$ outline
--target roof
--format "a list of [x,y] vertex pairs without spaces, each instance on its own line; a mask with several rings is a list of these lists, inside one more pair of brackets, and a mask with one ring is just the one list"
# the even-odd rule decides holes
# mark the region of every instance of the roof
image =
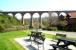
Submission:
[[68,13],[71,17],[69,18],[76,18],[76,12],[72,12]]

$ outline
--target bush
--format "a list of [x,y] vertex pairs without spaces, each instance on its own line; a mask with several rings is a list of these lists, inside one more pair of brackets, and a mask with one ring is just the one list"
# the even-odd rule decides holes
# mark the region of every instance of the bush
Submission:
[[5,28],[3,25],[0,25],[0,32],[4,32]]
[[64,27],[60,25],[58,25],[57,28],[59,30],[64,30]]
[[55,25],[53,28],[53,26],[48,29],[51,29],[52,31],[56,31],[57,29],[57,27]]
[[8,28],[4,30],[7,32],[10,31],[16,31],[18,29],[14,28]]

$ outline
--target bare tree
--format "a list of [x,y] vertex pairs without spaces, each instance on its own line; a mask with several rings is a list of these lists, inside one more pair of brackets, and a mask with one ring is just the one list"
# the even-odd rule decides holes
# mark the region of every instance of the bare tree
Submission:
[[49,24],[50,26],[54,26],[58,25],[59,21],[58,20],[58,16],[50,16],[49,19]]

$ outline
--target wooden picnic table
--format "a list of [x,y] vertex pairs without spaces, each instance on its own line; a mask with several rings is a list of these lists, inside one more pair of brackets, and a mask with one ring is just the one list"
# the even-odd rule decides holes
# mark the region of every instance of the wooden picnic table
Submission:
[[[43,50],[44,50],[44,42],[45,38],[43,34],[42,36],[42,32],[36,31],[31,31],[30,40],[32,36],[33,37],[33,41],[38,45],[38,50],[39,50],[39,45],[43,44],[42,47],[43,45]],[[31,43],[32,45],[32,40]],[[41,41],[43,42],[40,42]]]
[[[70,45],[74,45],[76,48],[76,40],[71,39],[67,38],[59,38],[57,44],[50,45],[55,49],[53,50],[57,50],[57,48],[60,48],[60,50],[71,50],[67,47]],[[65,44],[62,45],[59,43],[63,42]]]
[[63,42],[65,47],[69,46],[70,45],[74,45],[76,48],[76,40],[71,39],[67,38],[59,38],[57,44],[58,46],[60,42]]

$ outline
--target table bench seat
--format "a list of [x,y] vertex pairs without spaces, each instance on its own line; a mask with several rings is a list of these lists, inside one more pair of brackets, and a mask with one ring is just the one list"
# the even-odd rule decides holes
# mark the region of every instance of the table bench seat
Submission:
[[59,49],[60,50],[70,50],[72,49],[64,48],[64,45],[60,45],[52,44],[51,45],[53,48],[55,50]]

